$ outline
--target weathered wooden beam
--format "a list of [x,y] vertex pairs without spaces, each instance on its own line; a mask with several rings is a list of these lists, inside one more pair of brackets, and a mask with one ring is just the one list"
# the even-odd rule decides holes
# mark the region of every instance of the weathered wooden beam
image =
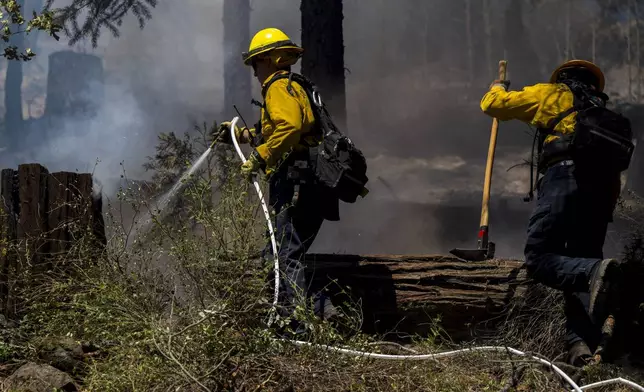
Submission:
[[[442,327],[456,340],[471,338],[471,330],[475,325],[503,312],[510,302],[525,293],[528,280],[520,260],[496,260],[484,262],[466,262],[451,256],[433,255],[414,256],[378,255],[368,256],[307,254],[307,268],[313,291],[325,287],[336,303],[349,299],[360,304],[364,317],[363,329],[367,332],[386,332],[394,330],[398,333],[429,333],[436,318],[440,317]],[[493,328],[494,324],[489,324],[487,328]],[[345,295],[340,290],[348,290]]]
[[20,207],[17,235],[17,239],[20,244],[22,263],[25,266],[29,265],[34,266],[39,264],[48,251],[48,242],[44,240],[44,235],[47,231],[47,216],[48,212],[47,193],[47,189],[49,177],[49,173],[46,168],[38,164],[24,164],[18,166],[18,180],[19,186],[18,195]]
[[84,230],[85,234],[92,234],[92,238],[91,245],[98,251],[102,250],[107,243],[104,220],[102,210],[102,194],[94,192],[94,184],[92,175],[88,173],[83,173],[78,176],[78,181],[76,186],[81,203],[80,209],[75,212],[75,216],[80,216],[80,227]]
[[[106,238],[102,212],[101,195],[93,195],[93,181],[91,175],[68,172],[49,173],[47,169],[37,164],[19,165],[17,172],[10,169],[3,170],[0,176],[2,203],[0,210],[0,247],[0,311],[10,317],[21,308],[13,294],[18,285],[33,284],[42,278],[51,279],[51,272],[53,268],[60,270],[65,268],[69,253],[82,238],[85,252],[94,250],[100,252],[104,250]],[[89,257],[86,252],[82,257]]]
[[0,313],[8,316],[12,314],[13,305],[10,294],[11,290],[11,276],[17,265],[18,259],[14,246],[17,236],[17,219],[19,211],[18,199],[17,172],[11,169],[5,169],[0,172],[0,278]]
[[74,177],[78,177],[76,173],[58,172],[60,173],[52,173],[49,182],[48,194],[49,200],[49,206],[48,223],[49,231],[48,235],[50,251],[50,255],[55,256],[59,256],[67,249],[67,245],[71,238],[67,220],[69,218],[71,210],[71,204],[73,201],[72,194],[70,190],[70,183],[74,183]]

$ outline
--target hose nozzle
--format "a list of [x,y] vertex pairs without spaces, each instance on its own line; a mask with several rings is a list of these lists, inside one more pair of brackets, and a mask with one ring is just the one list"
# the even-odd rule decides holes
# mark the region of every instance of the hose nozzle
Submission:
[[228,129],[225,127],[220,126],[218,130],[217,134],[210,146],[209,148],[212,149],[222,138],[226,137],[226,133]]

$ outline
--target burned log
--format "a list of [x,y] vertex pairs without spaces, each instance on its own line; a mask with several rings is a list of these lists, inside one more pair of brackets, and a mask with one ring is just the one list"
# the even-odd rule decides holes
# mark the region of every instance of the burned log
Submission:
[[18,305],[14,294],[18,284],[22,282],[35,282],[54,268],[64,268],[68,264],[66,259],[69,252],[81,242],[94,251],[100,252],[106,244],[106,240],[101,200],[101,196],[94,194],[92,176],[88,174],[65,172],[49,173],[47,169],[37,164],[19,165],[18,170],[8,169],[2,170],[0,180],[2,203],[0,207],[0,297],[0,310],[6,317],[16,314]]
[[[436,318],[440,317],[442,328],[455,340],[471,339],[474,327],[503,313],[512,301],[524,295],[529,285],[521,260],[499,260],[483,262],[467,262],[454,257],[437,255],[409,256],[378,255],[368,256],[315,254],[307,256],[307,268],[312,290],[323,290],[329,293],[335,303],[349,301],[359,304],[363,312],[365,332],[429,334]],[[494,322],[486,324],[486,328],[494,328]]]
[[[326,291],[336,306],[347,303],[359,306],[363,316],[362,331],[369,333],[387,334],[388,338],[399,339],[410,335],[433,336],[438,325],[446,333],[446,337],[454,342],[492,339],[538,349],[543,354],[550,354],[560,349],[564,331],[562,293],[537,284],[528,278],[522,260],[497,260],[478,262],[467,262],[451,256],[433,255],[414,256],[376,255],[370,256],[314,254],[306,256],[307,274],[311,283],[311,292]],[[635,255],[625,255],[626,278],[623,291],[622,311],[617,322],[614,350],[632,354],[632,358],[643,360],[644,342],[640,337],[644,331],[644,287],[640,284],[644,277],[641,243]]]

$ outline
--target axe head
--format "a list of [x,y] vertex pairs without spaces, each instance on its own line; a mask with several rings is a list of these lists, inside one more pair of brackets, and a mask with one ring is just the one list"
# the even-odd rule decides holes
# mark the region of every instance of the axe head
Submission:
[[475,249],[462,249],[456,248],[451,250],[450,253],[459,258],[468,261],[483,261],[495,258],[494,257],[495,251],[495,244],[492,242],[488,242],[487,247],[483,248]]

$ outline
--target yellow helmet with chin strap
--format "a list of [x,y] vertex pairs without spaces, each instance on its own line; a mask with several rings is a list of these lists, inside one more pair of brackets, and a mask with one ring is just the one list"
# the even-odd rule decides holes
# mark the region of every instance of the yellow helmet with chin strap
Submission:
[[276,66],[289,66],[295,64],[303,53],[303,49],[299,47],[283,32],[276,28],[266,28],[255,34],[250,43],[248,52],[241,53],[245,65],[251,65],[253,60],[262,55],[269,56]]

